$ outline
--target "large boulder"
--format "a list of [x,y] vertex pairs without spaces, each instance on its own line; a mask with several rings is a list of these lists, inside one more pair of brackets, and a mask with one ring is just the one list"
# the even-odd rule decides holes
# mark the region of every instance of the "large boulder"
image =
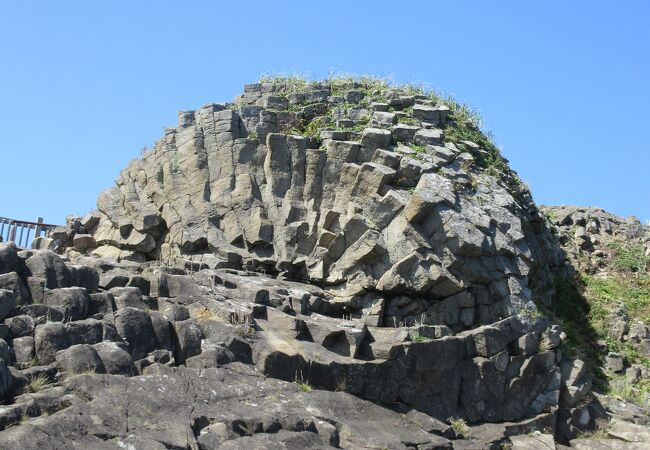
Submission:
[[[183,120],[141,158],[130,162],[112,186],[98,197],[97,228],[92,232],[98,247],[94,253],[132,261],[186,257],[196,266],[223,267],[250,267],[316,283],[339,297],[360,296],[373,291],[385,296],[400,292],[435,303],[473,286],[487,300],[482,308],[467,307],[458,311],[455,327],[460,330],[504,316],[531,299],[530,272],[554,258],[545,230],[528,191],[520,184],[498,152],[442,132],[451,110],[437,99],[414,98],[405,90],[386,91],[387,101],[341,110],[336,102],[317,102],[301,112],[301,119],[319,117],[315,125],[332,117],[354,128],[374,116],[379,128],[367,127],[351,133],[327,130],[321,149],[312,148],[312,139],[289,134],[292,111],[265,110],[266,96],[281,98],[284,106],[290,88],[279,81],[259,98],[243,96],[236,109],[209,105],[183,115]],[[192,274],[162,274],[152,285],[152,295],[181,298],[204,295],[208,286],[197,286]],[[129,274],[119,267],[101,274],[100,285],[107,289],[128,284]],[[392,123],[399,115],[385,111],[393,98],[411,97],[413,110],[402,110],[399,117],[409,124],[408,129]],[[542,293],[550,292],[552,279],[543,268],[534,287]],[[440,312],[426,307],[424,321],[439,322]],[[415,139],[414,149],[395,141]],[[487,170],[490,163],[501,169]]]
[[149,313],[154,330],[155,340],[155,347],[158,349],[163,349],[173,351],[174,349],[174,341],[172,337],[172,326],[166,317],[159,312],[155,311]]
[[8,272],[10,273],[0,274],[0,289],[11,290],[15,294],[17,303],[19,305],[26,305],[31,303],[31,297],[30,292],[25,285],[19,275],[15,272]]
[[150,316],[144,311],[140,309],[131,307],[125,307],[115,311],[115,327],[120,335],[129,345],[129,352],[135,360],[142,358],[155,348],[155,333]]
[[49,322],[42,325],[37,326],[35,332],[35,352],[40,364],[46,365],[54,362],[56,353],[71,346],[70,336],[67,332],[65,325],[60,322]]
[[4,243],[0,242],[0,274],[12,272],[18,270],[18,265],[17,248],[14,242],[10,242]]
[[19,312],[23,315],[27,315],[33,318],[36,324],[39,324],[51,321],[60,322],[64,321],[64,310],[60,307],[53,307],[42,304],[31,304],[33,305],[22,306]]
[[179,363],[184,363],[187,358],[201,353],[201,342],[203,335],[202,331],[195,319],[187,319],[189,320],[179,321],[173,323],[175,349],[174,350],[174,358]]
[[9,327],[10,335],[15,338],[33,335],[35,326],[34,320],[31,316],[22,314],[10,318],[5,320],[5,324]]
[[12,389],[13,378],[8,368],[7,364],[4,360],[0,358],[0,401],[4,401],[10,393]]
[[57,366],[63,370],[71,374],[89,373],[105,373],[106,371],[102,360],[94,347],[86,344],[77,344],[56,353],[55,358]]
[[68,287],[72,286],[72,277],[67,267],[62,259],[58,255],[51,251],[47,250],[39,250],[34,255],[27,259],[26,264],[28,272],[28,276],[36,277],[45,279],[47,289],[52,289]]
[[61,288],[45,291],[44,300],[44,304],[48,306],[61,308],[64,312],[65,317],[71,320],[79,320],[87,318],[90,301],[88,294],[85,288],[77,287]]
[[106,371],[106,373],[113,374],[119,374],[129,376],[134,375],[136,371],[130,354],[119,345],[117,343],[105,341],[92,345],[101,360]]
[[16,296],[12,291],[4,289],[0,289],[0,321],[13,314],[15,310],[16,306]]
[[82,265],[72,265],[67,267],[70,273],[73,286],[83,287],[91,294],[97,291],[99,284],[99,273],[97,269]]
[[113,297],[117,308],[131,307],[141,309],[145,309],[146,307],[141,294],[139,288],[135,287],[115,287],[109,290]]

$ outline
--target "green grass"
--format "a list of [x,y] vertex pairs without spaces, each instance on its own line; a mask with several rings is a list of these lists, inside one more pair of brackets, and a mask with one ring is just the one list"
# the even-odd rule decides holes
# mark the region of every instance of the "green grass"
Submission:
[[338,131],[355,132],[362,132],[365,128],[369,127],[367,122],[360,122],[362,123],[358,123],[351,127],[338,127],[337,129]]
[[308,393],[312,391],[313,389],[311,385],[309,383],[303,376],[302,371],[298,371],[300,372],[296,372],[294,383],[299,387],[300,391]]
[[627,314],[630,318],[639,320],[645,323],[650,323],[650,277],[634,277],[610,276],[606,278],[594,276],[582,275],[582,281],[585,287],[585,294],[591,306],[591,320],[601,329],[605,329],[610,311],[618,306],[621,302],[625,304]]
[[455,143],[461,147],[465,147],[459,141],[470,141],[479,145],[487,154],[475,155],[476,161],[479,166],[488,170],[491,175],[496,176],[503,174],[510,174],[517,181],[518,177],[512,172],[495,143],[492,135],[483,133],[475,127],[457,121],[445,128],[445,139]]
[[431,341],[431,339],[425,336],[423,336],[419,334],[415,334],[411,336],[411,340],[418,343],[427,342]]
[[50,383],[49,376],[48,378],[47,374],[42,373],[30,378],[26,386],[23,388],[25,393],[36,393],[41,391],[46,385]]
[[624,375],[614,377],[610,380],[607,392],[610,396],[618,397],[624,400],[639,404],[648,404],[650,397],[650,380],[646,379],[641,379],[635,384],[631,383]]
[[[445,131],[445,140],[457,143],[464,140],[472,141],[479,145],[487,153],[476,156],[478,166],[486,169],[489,174],[501,178],[507,178],[518,185],[523,184],[516,173],[510,169],[497,146],[491,133],[481,131],[480,127],[482,120],[477,110],[449,95],[445,95],[418,83],[410,83],[402,84],[394,82],[390,77],[381,77],[369,75],[354,75],[346,74],[332,75],[321,83],[299,74],[264,75],[260,80],[261,83],[272,84],[278,94],[286,94],[302,92],[317,86],[325,87],[329,86],[331,95],[341,95],[351,89],[364,91],[364,98],[358,103],[344,103],[336,106],[344,109],[364,107],[372,101],[382,101],[392,92],[396,91],[404,95],[424,95],[435,104],[448,106],[451,112],[451,121]],[[333,120],[330,116],[326,118],[317,118],[291,130],[290,132],[318,139],[322,128],[333,126]],[[406,116],[397,118],[400,123],[417,124],[416,118]],[[301,109],[298,105],[290,105],[290,108]],[[404,112],[409,113],[408,107]],[[413,149],[420,153],[419,149]]]
[[422,154],[426,153],[426,148],[425,146],[417,145],[413,143],[409,145],[410,148],[418,154]]
[[628,243],[619,241],[615,241],[607,245],[614,251],[613,265],[616,269],[638,273],[642,273],[647,271],[650,265],[650,256],[646,256],[644,247],[640,244],[634,243]]
[[563,347],[566,353],[572,356],[576,356],[584,360],[592,370],[602,376],[602,356],[597,350],[596,343],[602,336],[592,322],[591,310],[592,306],[583,293],[584,285],[580,278],[573,279],[566,277],[557,277],[554,282],[556,289],[556,296],[550,309],[540,307],[541,311],[554,322],[560,324],[567,335],[567,340]]
[[598,340],[606,342],[607,350],[619,353],[630,363],[638,363],[650,368],[650,359],[641,355],[631,343],[617,341],[608,336],[608,328],[611,312],[622,303],[626,306],[626,312],[631,320],[638,320],[646,323],[650,322],[650,278],[625,277],[616,274],[606,278],[582,274],[573,280],[568,278],[557,278],[555,282],[557,293],[552,308],[543,311],[551,320],[560,323],[567,334],[567,341],[563,347],[569,355],[582,358],[598,376],[602,377],[603,355],[597,349]]
[[409,125],[415,125],[420,124],[418,120],[412,117],[406,116],[399,116],[398,119],[398,123]]
[[457,436],[464,438],[468,438],[471,431],[465,420],[461,418],[449,417],[448,421],[452,429]]

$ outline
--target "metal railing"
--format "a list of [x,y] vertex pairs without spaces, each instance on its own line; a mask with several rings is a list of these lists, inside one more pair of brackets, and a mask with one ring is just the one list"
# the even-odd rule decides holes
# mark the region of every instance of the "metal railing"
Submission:
[[[57,225],[43,223],[43,219],[39,217],[36,222],[32,222],[0,217],[0,241],[6,242],[13,241],[18,247],[28,247],[32,239],[41,236],[47,236]],[[30,237],[32,229],[34,231],[34,235]]]

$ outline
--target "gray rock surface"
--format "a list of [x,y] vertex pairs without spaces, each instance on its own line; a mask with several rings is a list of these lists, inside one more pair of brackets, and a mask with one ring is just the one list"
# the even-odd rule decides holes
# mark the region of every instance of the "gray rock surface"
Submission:
[[67,379],[60,394],[74,399],[54,415],[26,420],[23,424],[0,432],[0,449],[54,449],[62,446],[106,449],[120,447],[152,448],[358,448],[363,447],[404,449],[416,442],[422,448],[451,448],[450,441],[421,429],[417,424],[391,411],[345,393],[321,391],[301,392],[296,384],[262,378],[247,370],[212,369],[200,370],[180,368],[133,378],[104,375],[81,375]]
[[[466,126],[439,100],[394,88],[375,93],[361,82],[342,86],[313,83],[298,91],[283,83],[249,84],[235,104],[212,104],[179,114],[178,127],[168,128],[152,150],[133,160],[98,200],[98,210],[85,218],[73,217],[51,234],[62,255],[46,250],[19,253],[11,244],[0,244],[0,289],[0,329],[8,361],[0,361],[0,396],[7,406],[0,409],[0,448],[418,448],[532,448],[550,443],[547,435],[527,436],[535,430],[568,438],[594,424],[597,410],[589,408],[591,379],[582,361],[566,357],[561,345],[567,335],[537,312],[536,304],[551,305],[555,294],[554,277],[565,268],[563,255],[529,194],[497,152],[470,141],[453,142],[453,127]],[[650,340],[650,331],[629,324],[611,331],[639,344]],[[592,226],[586,222],[578,235],[581,250],[588,250]],[[38,376],[47,376],[45,387],[33,387]],[[453,431],[464,422],[470,431]]]
[[15,311],[16,305],[16,299],[15,295],[12,291],[4,289],[0,289],[0,320],[4,319]]

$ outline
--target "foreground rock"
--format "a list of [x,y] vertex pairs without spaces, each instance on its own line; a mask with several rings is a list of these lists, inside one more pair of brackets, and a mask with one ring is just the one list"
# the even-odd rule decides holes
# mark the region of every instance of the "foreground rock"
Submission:
[[[426,431],[406,415],[401,415],[345,393],[320,391],[302,392],[298,385],[260,377],[244,367],[225,369],[163,369],[152,366],[151,374],[133,378],[104,375],[80,375],[63,382],[62,391],[51,394],[67,396],[69,403],[52,416],[24,419],[21,425],[0,433],[0,448],[6,449],[105,448],[125,447],[155,449],[173,448],[232,449],[257,448],[405,448],[416,445],[420,448],[452,448],[449,440]],[[50,390],[44,390],[41,395],[46,397]]]

